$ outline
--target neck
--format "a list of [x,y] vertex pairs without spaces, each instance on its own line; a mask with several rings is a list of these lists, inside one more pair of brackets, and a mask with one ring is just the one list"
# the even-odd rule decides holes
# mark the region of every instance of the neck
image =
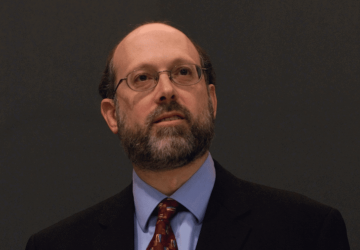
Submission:
[[193,174],[200,168],[205,161],[207,157],[209,152],[207,151],[204,155],[190,163],[182,167],[176,169],[157,172],[146,170],[139,169],[137,166],[133,165],[133,167],[137,175],[145,182],[160,192],[168,196],[172,195],[175,191],[179,189],[186,181],[190,179]]

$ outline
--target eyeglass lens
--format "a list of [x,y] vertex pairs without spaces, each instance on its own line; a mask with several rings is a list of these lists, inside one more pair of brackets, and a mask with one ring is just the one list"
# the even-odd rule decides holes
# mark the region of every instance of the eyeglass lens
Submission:
[[[129,87],[133,89],[133,90],[142,91],[153,88],[157,84],[159,76],[159,73],[148,69],[140,69],[135,71],[134,71],[128,75],[127,80]],[[180,85],[191,85],[196,84],[200,80],[202,75],[202,71],[200,67],[196,65],[190,65],[183,65],[175,66],[170,72],[170,79],[174,82]]]

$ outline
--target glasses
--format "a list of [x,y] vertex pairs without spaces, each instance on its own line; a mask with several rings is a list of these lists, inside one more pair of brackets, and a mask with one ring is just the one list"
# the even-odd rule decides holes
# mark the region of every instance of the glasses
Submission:
[[158,83],[160,73],[166,72],[173,83],[180,85],[186,86],[193,85],[197,83],[201,80],[203,74],[202,71],[207,69],[194,64],[185,64],[176,66],[171,70],[166,70],[157,72],[153,70],[147,69],[138,69],[133,71],[128,74],[126,78],[120,79],[114,91],[115,92],[122,81],[125,80],[130,89],[140,92],[149,90],[155,88]]

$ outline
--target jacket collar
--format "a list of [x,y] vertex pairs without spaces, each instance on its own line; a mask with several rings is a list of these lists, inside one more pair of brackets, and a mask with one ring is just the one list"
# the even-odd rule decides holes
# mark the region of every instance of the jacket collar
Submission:
[[251,229],[244,219],[249,216],[251,209],[251,203],[243,187],[244,182],[234,176],[222,167],[218,162],[214,160],[216,172],[216,178],[214,188],[210,198],[207,210],[205,216],[197,245],[196,250],[227,249],[241,249],[245,243]]
[[121,192],[114,197],[110,198],[108,202],[105,202],[99,219],[99,223],[102,229],[103,229],[97,236],[94,240],[95,249],[101,250],[120,249],[134,249],[134,201],[132,191],[132,183]]

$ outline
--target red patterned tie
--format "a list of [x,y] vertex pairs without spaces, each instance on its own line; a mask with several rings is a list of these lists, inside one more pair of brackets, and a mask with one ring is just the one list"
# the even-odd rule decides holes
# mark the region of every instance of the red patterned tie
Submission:
[[166,198],[158,204],[158,216],[156,224],[155,231],[154,235],[149,244],[146,250],[178,250],[176,240],[170,224],[170,220],[174,215],[178,206],[178,202],[170,198]]

